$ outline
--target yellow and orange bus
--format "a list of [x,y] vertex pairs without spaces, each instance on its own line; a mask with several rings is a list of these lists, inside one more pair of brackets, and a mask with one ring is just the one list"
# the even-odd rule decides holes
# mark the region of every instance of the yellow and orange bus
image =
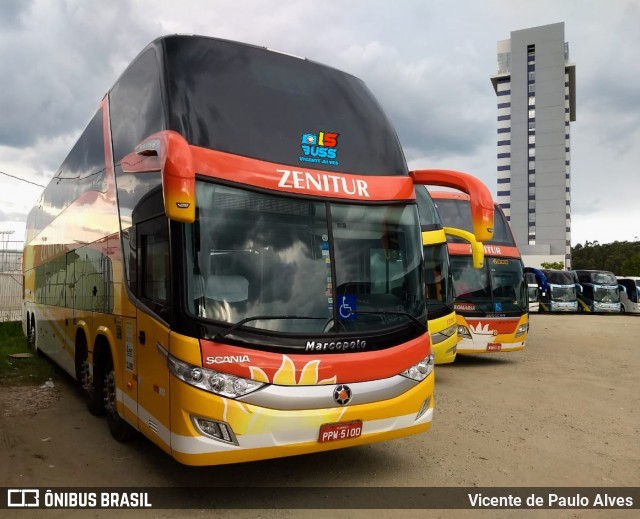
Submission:
[[[477,241],[475,235],[471,232],[449,227],[444,227],[426,187],[416,188],[421,224],[424,260],[425,290],[428,312],[428,324],[435,364],[444,364],[454,362],[456,357],[458,340],[456,315],[454,309],[453,282],[447,245],[447,235],[455,236],[470,244],[474,267],[479,268],[483,267],[484,254],[481,242]],[[469,195],[470,203],[479,208],[484,206],[484,212],[479,211],[480,223],[476,228],[484,240],[491,238],[484,230],[493,228],[492,220],[482,221],[484,214],[493,218],[493,202],[490,192],[480,180],[466,173],[450,170],[421,170],[422,178],[430,183],[457,189]]]
[[156,39],[139,54],[105,96],[91,120],[28,216],[24,263],[23,327],[32,348],[46,354],[80,382],[90,413],[105,414],[112,436],[125,442],[136,429],[177,460],[190,465],[221,464],[316,452],[395,438],[428,430],[433,417],[433,359],[427,326],[420,227],[414,185],[422,182],[420,172],[409,172],[397,136],[375,99],[359,79],[324,65],[260,47],[199,36],[169,36]]
[[[484,241],[484,267],[474,268],[471,246],[450,233],[447,238],[454,289],[454,308],[456,312],[458,327],[458,338],[457,353],[468,354],[515,351],[524,349],[529,328],[527,286],[520,254],[506,219],[500,207],[495,204],[493,237]],[[473,229],[469,195],[452,192],[432,191],[431,195],[444,225],[469,231]]]

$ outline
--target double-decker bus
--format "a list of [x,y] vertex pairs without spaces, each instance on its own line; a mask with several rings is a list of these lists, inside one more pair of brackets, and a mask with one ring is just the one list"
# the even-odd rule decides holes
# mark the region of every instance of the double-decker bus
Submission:
[[525,276],[527,281],[528,293],[528,308],[530,313],[540,311],[540,304],[539,300],[540,294],[548,289],[546,277],[541,270],[531,267],[525,267]]
[[46,354],[80,382],[90,413],[104,414],[113,437],[124,442],[136,429],[177,460],[190,465],[221,464],[316,452],[395,438],[428,430],[433,417],[433,356],[428,335],[420,228],[414,184],[424,183],[419,172],[409,172],[397,136],[377,102],[360,79],[318,63],[255,46],[198,36],[169,36],[156,39],[139,54],[104,97],[92,119],[28,216],[24,264],[24,330],[32,347]]
[[[453,305],[453,284],[447,247],[447,234],[454,235],[470,243],[475,267],[482,268],[484,257],[482,245],[472,233],[459,229],[443,227],[436,209],[426,187],[416,190],[421,223],[424,260],[425,290],[428,312],[428,323],[435,364],[451,363],[455,360],[458,342],[456,317]],[[449,170],[421,170],[424,179],[431,184],[438,183],[461,190],[469,194],[473,212],[484,213],[493,219],[493,202],[490,194],[485,185],[474,177],[465,173]],[[492,221],[485,221],[481,228],[485,229],[494,227]],[[488,237],[485,233],[482,238]]]
[[583,312],[608,313],[617,313],[621,312],[620,294],[619,294],[617,278],[612,272],[600,270],[575,270],[581,288],[578,292],[578,311]]
[[617,280],[619,288],[619,292],[621,308],[621,312],[636,313],[636,314],[640,313],[640,278],[634,277],[618,277]]
[[[454,308],[457,316],[459,340],[456,353],[467,354],[524,350],[529,326],[527,288],[521,257],[501,207],[495,204],[493,238],[484,241],[484,267],[474,268],[470,245],[451,235],[447,236],[454,290]],[[444,225],[469,231],[473,229],[468,195],[455,192],[432,191],[431,195]]]
[[540,292],[540,310],[544,312],[578,312],[578,302],[577,295],[579,291],[573,272],[548,269],[541,269],[545,278],[547,289]]

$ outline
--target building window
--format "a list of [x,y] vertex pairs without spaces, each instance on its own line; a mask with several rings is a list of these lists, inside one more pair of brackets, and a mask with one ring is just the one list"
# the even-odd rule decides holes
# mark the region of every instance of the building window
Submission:
[[534,82],[535,80],[535,71],[530,71],[532,72],[528,72],[528,81],[530,82]]
[[529,187],[529,196],[535,196],[535,187]]
[[529,106],[535,106],[535,96],[529,96],[528,101]]
[[510,115],[501,115],[497,117],[498,122],[499,121],[510,120]]
[[535,157],[535,146],[534,148],[530,148],[528,149],[528,153],[529,157]]
[[497,156],[498,159],[505,158],[510,158],[511,154],[509,153],[498,153]]
[[505,133],[509,133],[510,131],[510,127],[506,127],[508,128],[498,128],[497,132],[498,134]]
[[510,183],[510,178],[498,178],[497,181],[498,184],[501,184]]
[[528,143],[531,144],[535,144],[535,134],[532,134],[528,136]]
[[506,146],[511,144],[511,141],[509,140],[501,140],[503,141],[498,141],[497,144],[499,146]]
[[498,74],[506,73],[510,72],[511,64],[511,55],[510,51],[505,53],[499,53],[497,57],[497,62]]
[[535,119],[535,109],[532,109],[528,110],[528,118],[531,119]]
[[528,85],[528,93],[531,94],[535,94],[535,83],[532,83]]

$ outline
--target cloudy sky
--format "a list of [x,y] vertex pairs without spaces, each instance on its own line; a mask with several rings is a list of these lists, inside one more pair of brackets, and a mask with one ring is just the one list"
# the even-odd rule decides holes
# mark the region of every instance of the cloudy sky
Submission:
[[576,65],[577,119],[571,126],[573,244],[596,240],[602,243],[640,238],[640,2],[632,0],[449,0],[325,0],[320,3],[296,0],[111,0],[102,2],[81,0],[0,0],[0,233],[13,231],[12,239],[23,239],[25,216],[92,116],[101,99],[127,65],[147,43],[161,35],[176,33],[199,34],[243,41],[299,55],[345,70],[363,79],[381,103],[396,128],[411,169],[439,167],[472,172],[496,192],[496,101],[489,77],[496,73],[496,41],[510,38],[511,31],[564,21],[571,61]]

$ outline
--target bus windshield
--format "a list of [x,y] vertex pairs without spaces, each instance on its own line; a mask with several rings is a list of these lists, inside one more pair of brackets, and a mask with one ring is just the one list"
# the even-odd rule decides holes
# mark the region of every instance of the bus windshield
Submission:
[[608,272],[594,272],[589,275],[590,282],[595,284],[610,285],[617,285],[617,278],[612,273]]
[[575,285],[565,285],[561,286],[550,283],[549,286],[551,298],[554,301],[568,302],[572,301],[576,301],[577,295]]
[[575,285],[576,282],[572,272],[567,271],[551,270],[545,270],[543,271],[547,279],[548,283],[558,285]]
[[453,297],[453,285],[449,265],[449,261],[446,243],[431,245],[423,247],[424,257],[425,291],[429,315],[440,315],[444,311],[449,311],[452,309]]
[[[526,287],[522,264],[519,259],[497,258],[486,258],[484,268],[474,270],[471,256],[450,256],[450,260],[454,286],[456,310],[461,309],[472,312],[477,311],[483,313],[521,313],[526,310]],[[458,303],[463,303],[459,308]]]
[[[471,218],[471,211],[469,202],[456,199],[451,199],[437,198],[435,202],[437,210],[444,225],[451,227],[458,228],[473,233],[473,228]],[[492,239],[483,243],[497,245],[515,245],[514,241],[502,212],[496,208],[494,212],[494,233]],[[453,236],[447,236],[448,241],[455,243],[465,243],[463,239]]]
[[339,331],[372,331],[426,321],[417,205],[371,206],[306,200],[264,194],[199,181],[197,187],[198,218],[188,229],[186,246],[189,268],[187,273],[187,309],[194,315],[215,321],[232,324],[248,318],[246,326],[285,333],[335,333]]
[[531,272],[526,272],[526,278],[528,285],[528,297],[530,302],[538,301],[539,294],[538,283],[536,276]]
[[594,286],[594,301],[606,303],[617,303],[620,301],[618,288],[611,286]]

